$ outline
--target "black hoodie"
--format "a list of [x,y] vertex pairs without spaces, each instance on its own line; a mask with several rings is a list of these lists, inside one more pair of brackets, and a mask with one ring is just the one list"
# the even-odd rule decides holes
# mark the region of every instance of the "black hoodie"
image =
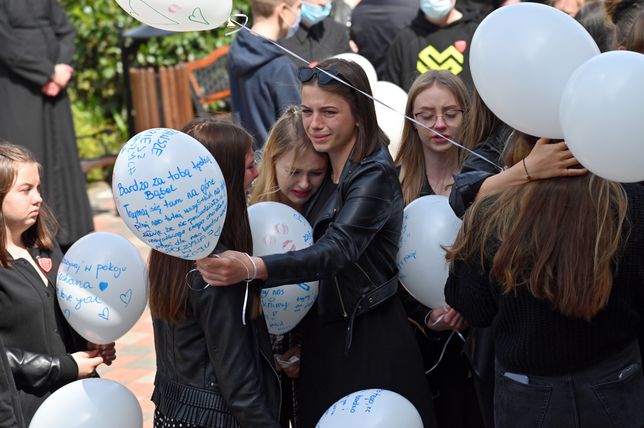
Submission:
[[457,8],[463,15],[461,19],[445,26],[438,26],[430,22],[421,10],[409,26],[401,30],[388,50],[384,76],[385,80],[395,83],[407,92],[417,76],[431,69],[447,69],[459,76],[471,90],[473,85],[469,67],[469,50],[472,37],[480,21],[479,13],[468,8]]
[[297,78],[295,67],[283,51],[268,40],[251,33],[246,28],[238,32],[229,52],[228,62],[233,114],[236,122],[240,124],[256,138],[255,149],[261,148],[265,142],[268,132],[276,120],[289,105],[300,105],[300,84]]

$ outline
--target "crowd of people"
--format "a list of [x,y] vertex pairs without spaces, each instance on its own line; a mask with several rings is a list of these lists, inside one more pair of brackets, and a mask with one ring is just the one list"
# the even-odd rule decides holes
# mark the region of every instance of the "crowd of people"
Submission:
[[[644,427],[644,382],[640,344],[644,303],[644,186],[609,182],[582,168],[564,143],[512,130],[488,109],[472,84],[467,61],[472,34],[486,14],[506,3],[475,0],[363,0],[357,4],[334,0],[252,0],[253,25],[238,32],[228,55],[234,123],[212,118],[192,120],[183,130],[205,146],[218,162],[226,182],[228,212],[217,247],[211,256],[195,263],[152,250],[149,261],[149,303],[153,321],[157,367],[153,396],[155,428],[274,427],[314,427],[325,411],[341,397],[362,389],[381,388],[397,392],[413,404],[426,428],[545,426],[570,427]],[[55,277],[64,249],[92,229],[65,89],[72,75],[73,30],[57,0],[0,0],[0,97],[5,100],[0,109],[0,198],[3,226],[0,230],[0,427],[26,427],[40,404],[59,387],[80,378],[95,376],[99,364],[110,364],[116,356],[114,344],[98,345],[85,341],[69,326],[56,301]],[[400,284],[396,262],[405,206],[426,195],[444,195],[464,223],[453,246],[446,249],[451,271],[445,287],[446,306],[429,308],[414,299]],[[603,50],[644,50],[644,3],[637,0],[556,1],[552,5],[578,18]],[[247,205],[265,201],[283,202],[303,215],[313,227],[313,246],[296,251],[259,257],[254,254]],[[378,126],[369,78],[357,63],[332,57],[354,50],[372,61],[380,78],[397,84],[409,92],[405,112],[417,122],[405,121],[398,153],[391,158],[388,138]],[[260,302],[261,289],[319,280],[319,297],[298,327],[283,336],[269,336]],[[448,139],[480,155],[474,157]],[[37,50],[20,49],[26,44],[39,46]],[[313,63],[306,65],[291,52]]]

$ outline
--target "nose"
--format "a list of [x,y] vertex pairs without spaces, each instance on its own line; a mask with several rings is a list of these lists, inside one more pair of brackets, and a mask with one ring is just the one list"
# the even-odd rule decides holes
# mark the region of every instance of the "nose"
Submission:
[[435,129],[446,129],[447,127],[447,126],[444,119],[442,115],[439,115],[437,118],[435,123],[433,127]]
[[34,205],[40,205],[43,201],[43,199],[41,193],[36,189],[34,189],[34,194],[33,192],[32,200]]
[[321,129],[323,126],[322,115],[316,112],[314,112],[311,118],[310,127],[314,129]]
[[308,176],[304,175],[305,176],[301,177],[297,184],[300,189],[306,191],[310,189],[311,185],[311,184],[310,180]]
[[254,164],[251,171],[251,172],[253,180],[258,177],[259,173],[257,168]]

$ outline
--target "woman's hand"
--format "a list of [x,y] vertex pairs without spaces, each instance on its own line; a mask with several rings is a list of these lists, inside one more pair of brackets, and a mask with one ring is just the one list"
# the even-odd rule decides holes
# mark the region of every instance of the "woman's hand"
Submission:
[[78,352],[71,354],[78,367],[78,379],[86,378],[93,375],[97,367],[104,362],[103,358],[100,354],[99,350],[92,350],[88,351],[84,351]]
[[441,331],[452,330],[461,331],[468,327],[467,323],[458,312],[448,306],[434,309],[429,313],[429,317],[426,318],[426,326],[430,329],[436,331]]
[[[544,138],[540,138],[524,161],[527,171],[532,179],[543,179],[564,176],[580,176],[589,172],[584,168],[571,168],[579,164],[564,142],[554,143],[550,143],[548,139]],[[517,165],[517,167],[523,167],[523,165]]]
[[73,67],[67,64],[56,64],[54,68],[54,72],[51,78],[60,88],[65,88],[68,84],[72,76],[73,72]]
[[196,262],[196,266],[205,282],[213,286],[226,286],[236,284],[244,280],[261,279],[266,279],[266,268],[261,258],[257,257],[251,257],[242,252],[232,251],[227,251],[216,256],[204,258]]
[[98,354],[102,357],[103,361],[102,362],[109,366],[116,358],[115,343],[113,342],[109,344],[100,345],[88,342],[88,349],[92,351],[98,351]]

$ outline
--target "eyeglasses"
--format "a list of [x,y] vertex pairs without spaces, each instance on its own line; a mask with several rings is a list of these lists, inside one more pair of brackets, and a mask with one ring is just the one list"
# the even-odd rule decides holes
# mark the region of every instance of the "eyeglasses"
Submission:
[[422,124],[431,128],[434,127],[439,117],[442,117],[445,124],[449,126],[453,126],[458,125],[464,111],[465,110],[459,109],[450,109],[439,115],[427,112],[423,112],[415,113],[414,116],[415,119]]
[[298,77],[301,82],[304,83],[308,82],[317,77],[318,84],[323,86],[328,85],[333,82],[337,82],[336,78],[347,81],[341,73],[333,69],[329,69],[321,71],[317,68],[311,68],[304,66],[298,69]]

